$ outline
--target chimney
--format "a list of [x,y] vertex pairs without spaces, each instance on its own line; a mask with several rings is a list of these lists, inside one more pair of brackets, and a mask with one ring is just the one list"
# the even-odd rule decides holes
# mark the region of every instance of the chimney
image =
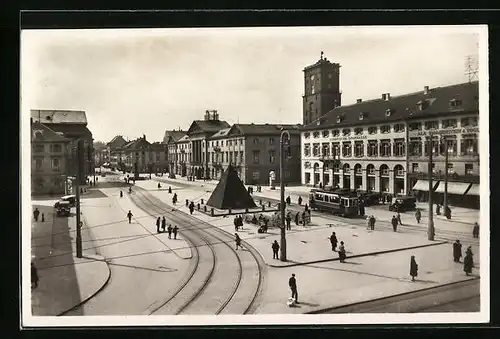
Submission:
[[386,95],[384,92],[382,95],[382,100],[386,101],[384,100],[386,100]]
[[424,86],[424,95],[428,95],[429,93],[429,86]]
[[385,93],[383,94],[382,95],[382,99],[385,101],[389,101],[390,99],[390,93]]
[[205,112],[205,119],[206,121],[210,120],[210,112],[211,111],[207,110]]
[[360,99],[359,97],[356,101],[356,103],[361,103],[362,101],[361,97]]
[[144,133],[143,135],[143,139],[146,140],[146,137]]

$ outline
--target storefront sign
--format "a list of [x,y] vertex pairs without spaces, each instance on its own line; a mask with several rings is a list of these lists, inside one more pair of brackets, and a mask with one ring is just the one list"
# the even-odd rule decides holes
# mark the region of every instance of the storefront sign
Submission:
[[356,135],[354,136],[348,136],[332,137],[331,136],[330,141],[341,141],[358,140],[362,140],[367,139],[367,136],[365,135]]
[[410,136],[420,136],[439,135],[460,134],[467,134],[478,133],[480,128],[476,127],[474,128],[466,128],[446,129],[434,131],[426,131],[410,132]]

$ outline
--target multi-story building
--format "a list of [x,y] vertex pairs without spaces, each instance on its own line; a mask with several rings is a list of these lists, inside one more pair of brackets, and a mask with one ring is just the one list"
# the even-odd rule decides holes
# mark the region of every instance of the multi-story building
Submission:
[[173,173],[183,176],[188,176],[188,168],[190,163],[191,151],[191,143],[188,135],[181,137],[176,143],[175,141],[176,146],[175,150],[176,154],[174,158],[176,159],[175,168],[175,172]]
[[[31,111],[31,117],[33,121],[37,121],[48,127],[52,130],[63,135],[66,138],[71,140],[70,145],[70,150],[67,161],[68,172],[70,176],[75,177],[78,170],[80,175],[80,184],[85,184],[87,177],[93,174],[94,170],[94,159],[93,140],[91,131],[87,127],[86,113],[84,111],[64,110],[43,110],[35,109]],[[83,163],[78,167],[76,156],[76,146],[78,138],[83,140]]]
[[213,135],[208,140],[209,174],[210,178],[218,179],[230,163],[235,167],[242,181],[246,184],[268,184],[271,171],[275,173],[275,180],[279,181],[280,137],[282,130],[287,130],[291,138],[291,157],[285,159],[284,179],[285,183],[300,183],[300,138],[299,125],[248,124],[235,124],[231,127],[223,129]]
[[137,164],[137,171],[144,173],[165,171],[167,164],[167,148],[165,144],[158,142],[151,143],[146,140],[146,136],[144,134],[143,137],[127,142],[123,146],[116,148],[112,154],[118,159],[118,167],[123,170],[131,171],[135,171],[135,164]]
[[67,177],[67,162],[68,154],[70,150],[68,146],[72,140],[66,138],[52,130],[48,127],[40,123],[31,121],[31,146],[32,150],[31,179],[32,195],[43,194],[65,194],[65,184]]
[[177,141],[186,135],[186,133],[180,129],[178,130],[166,131],[164,136],[163,143],[167,146],[167,151],[168,173],[176,173],[175,168],[178,162],[177,155]]
[[111,141],[106,144],[106,152],[108,157],[107,162],[113,167],[118,168],[121,161],[120,150],[127,142],[123,137],[122,135],[116,135]]
[[[425,86],[423,91],[393,97],[387,92],[379,99],[365,101],[358,99],[356,104],[337,107],[303,128],[301,138],[303,156],[302,167],[302,183],[308,185],[330,185],[339,187],[397,194],[407,194],[414,190],[423,192],[428,191],[428,170],[430,137],[433,142],[436,192],[442,192],[444,170],[450,174],[449,178],[448,193],[461,196],[467,192],[479,194],[476,186],[479,182],[478,141],[478,119],[479,115],[478,92],[478,82],[473,82],[443,87],[433,88]],[[444,148],[448,153],[448,164],[445,170]]]

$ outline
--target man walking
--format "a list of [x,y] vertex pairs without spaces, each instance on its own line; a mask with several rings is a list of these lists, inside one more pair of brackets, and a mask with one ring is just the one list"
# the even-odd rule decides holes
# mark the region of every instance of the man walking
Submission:
[[168,234],[168,238],[171,239],[172,228],[170,224],[169,223],[167,230]]
[[391,222],[391,223],[393,227],[393,231],[396,232],[397,232],[397,229],[398,221],[396,217],[396,216],[393,215]]
[[291,217],[290,212],[288,212],[285,218],[286,222],[286,230],[291,230]]
[[301,205],[302,203],[302,198],[300,195],[298,198],[298,204]]
[[460,262],[460,258],[462,257],[462,246],[459,240],[456,240],[455,244],[454,242],[453,245],[453,254],[454,262]]
[[292,297],[298,305],[298,297],[297,286],[296,281],[295,274],[291,274],[293,275],[289,278],[289,286],[291,290],[292,294]]
[[39,278],[38,274],[37,269],[34,262],[32,260],[31,265],[31,285],[33,289],[36,289],[38,286]]
[[278,252],[280,247],[277,241],[275,240],[272,245],[273,257],[273,259],[278,259]]
[[175,225],[172,231],[173,231],[174,239],[175,241],[177,236],[178,230],[178,229],[177,225]]
[[476,221],[473,228],[473,238],[478,238],[479,236],[479,225]]
[[287,205],[291,205],[291,199],[289,195],[286,199],[286,203]]
[[372,215],[371,214],[370,221],[370,229],[373,230],[374,230],[376,221],[375,217]]
[[301,212],[297,212],[295,216],[295,223],[298,227],[299,223],[299,213]]
[[399,211],[397,213],[397,220],[400,225],[403,226],[402,222],[401,221],[401,217]]
[[419,222],[420,224],[421,216],[421,212],[419,208],[417,208],[415,214],[415,218],[418,224]]
[[160,232],[161,219],[159,216],[156,221],[157,233],[161,233]]
[[164,216],[162,219],[161,225],[162,223],[162,232],[165,232],[166,224],[166,220]]
[[336,251],[336,249],[338,241],[336,235],[335,231],[334,233],[333,231],[332,234],[329,238],[331,243],[332,249],[332,251]]
[[132,215],[131,210],[129,210],[127,214],[127,217],[129,221],[129,225],[131,222],[131,218],[133,217],[133,213]]
[[37,223],[38,219],[40,212],[37,207],[36,209],[35,207],[35,210],[33,212],[34,219]]
[[236,249],[237,251],[240,246],[242,248],[241,244],[241,240],[238,234],[236,232],[235,235]]

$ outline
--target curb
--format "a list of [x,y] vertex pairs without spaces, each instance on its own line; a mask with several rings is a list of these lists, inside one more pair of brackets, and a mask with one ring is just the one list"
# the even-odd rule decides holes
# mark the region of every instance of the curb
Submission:
[[105,260],[104,258],[101,260],[96,259],[95,261],[100,261],[105,263],[107,268],[108,268],[108,275],[106,280],[100,288],[89,296],[72,307],[56,315],[57,316],[63,316],[72,311],[80,307],[93,298],[103,290],[108,284],[110,280],[111,276],[111,271],[109,265]]
[[[310,311],[303,314],[319,314],[347,307],[359,305],[371,302],[375,302],[385,300],[391,298],[403,296],[408,295],[414,293],[421,292],[443,287],[451,286],[457,284],[471,281],[481,279],[478,277],[472,277],[467,279],[439,285],[431,287],[428,287],[412,291],[405,292],[401,293],[363,301],[332,307],[319,309],[319,310]],[[348,312],[351,313],[353,312]]]
[[[346,259],[363,257],[396,252],[403,251],[420,248],[442,245],[448,243],[448,241],[442,241],[435,243],[408,247],[381,251],[362,254],[347,256]],[[340,258],[332,258],[330,259],[325,259],[313,261],[297,263],[293,263],[288,265],[278,265],[266,264],[267,266],[275,268],[282,268],[296,266],[325,262],[336,261]]]

